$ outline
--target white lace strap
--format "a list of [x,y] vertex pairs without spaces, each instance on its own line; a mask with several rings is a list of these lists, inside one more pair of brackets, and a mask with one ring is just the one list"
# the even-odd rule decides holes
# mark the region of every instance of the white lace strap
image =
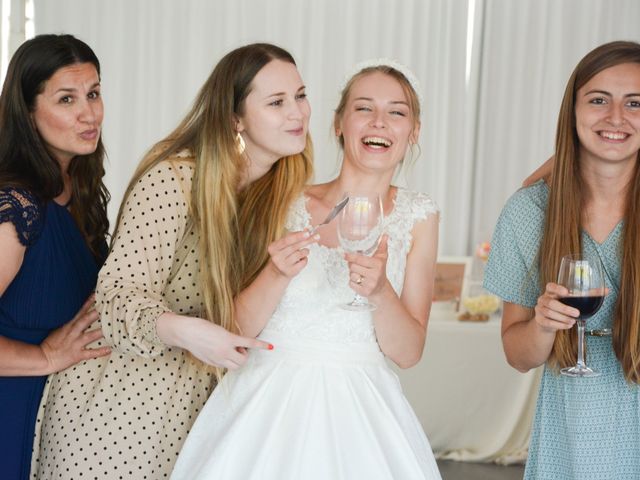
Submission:
[[407,191],[411,207],[411,211],[414,222],[426,219],[430,215],[439,213],[439,208],[435,201],[428,195],[424,193]]
[[311,226],[310,221],[310,216],[306,208],[306,197],[302,194],[293,201],[288,212],[285,227],[288,231],[300,231]]
[[400,188],[397,193],[393,212],[387,219],[387,231],[392,237],[401,238],[409,236],[416,222],[426,219],[429,215],[439,213],[438,205],[426,194],[407,190]]

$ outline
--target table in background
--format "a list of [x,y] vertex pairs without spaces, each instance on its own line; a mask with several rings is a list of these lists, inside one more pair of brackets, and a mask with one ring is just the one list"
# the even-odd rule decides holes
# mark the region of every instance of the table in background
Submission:
[[518,372],[507,364],[501,344],[500,319],[494,316],[487,322],[461,322],[454,311],[438,310],[435,304],[429,324],[424,354],[418,365],[407,370],[397,369],[405,394],[423,425],[435,454],[439,458],[472,461],[491,461],[508,464],[525,461],[532,420],[542,367],[524,374]]

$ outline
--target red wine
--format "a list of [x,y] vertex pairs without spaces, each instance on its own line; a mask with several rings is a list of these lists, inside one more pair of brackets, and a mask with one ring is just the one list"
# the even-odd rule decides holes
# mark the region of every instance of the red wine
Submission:
[[573,296],[569,297],[564,297],[558,298],[562,303],[571,307],[576,308],[580,311],[579,319],[584,319],[588,318],[595,314],[602,304],[604,300],[604,296]]

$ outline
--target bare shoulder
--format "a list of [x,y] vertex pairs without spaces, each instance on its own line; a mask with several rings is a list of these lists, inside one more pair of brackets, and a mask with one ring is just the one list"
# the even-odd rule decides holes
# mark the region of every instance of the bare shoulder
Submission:
[[413,240],[409,254],[413,256],[418,255],[423,256],[431,260],[435,258],[437,254],[440,213],[436,211],[429,214],[422,220],[415,222],[411,231],[411,236]]
[[304,191],[304,195],[307,197],[308,201],[315,202],[321,202],[323,198],[325,198],[329,188],[330,184],[328,182],[323,184],[317,184],[308,186]]
[[411,246],[409,253],[409,259],[413,262],[417,261],[425,265],[429,265],[434,264],[437,256],[440,218],[440,211],[437,205],[428,194],[417,192],[409,192],[410,217],[413,222],[410,234],[412,239]]
[[[0,224],[0,243],[2,246],[0,246],[0,251],[7,252],[3,247],[4,246],[19,246],[25,248],[19,240],[17,231],[14,224],[11,222],[4,222]],[[5,258],[9,255],[2,255],[0,258]]]
[[326,199],[329,191],[330,183],[325,183],[323,184],[318,184],[307,187],[304,192],[306,207],[312,218],[326,214],[334,205],[327,204]]

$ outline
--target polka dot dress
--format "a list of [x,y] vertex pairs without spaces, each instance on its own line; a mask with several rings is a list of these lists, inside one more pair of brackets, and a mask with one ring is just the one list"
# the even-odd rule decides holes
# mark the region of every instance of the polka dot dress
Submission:
[[152,480],[168,478],[187,433],[214,386],[215,378],[213,371],[181,349],[167,347],[158,338],[155,326],[157,317],[166,311],[195,316],[201,311],[201,296],[196,283],[198,269],[197,236],[189,220],[187,200],[193,174],[193,163],[187,158],[172,158],[154,167],[136,184],[125,205],[113,250],[99,275],[96,300],[105,339],[100,342],[113,346],[111,356],[81,363],[49,378],[38,417],[40,428],[36,435],[32,468],[32,479],[103,479]]

